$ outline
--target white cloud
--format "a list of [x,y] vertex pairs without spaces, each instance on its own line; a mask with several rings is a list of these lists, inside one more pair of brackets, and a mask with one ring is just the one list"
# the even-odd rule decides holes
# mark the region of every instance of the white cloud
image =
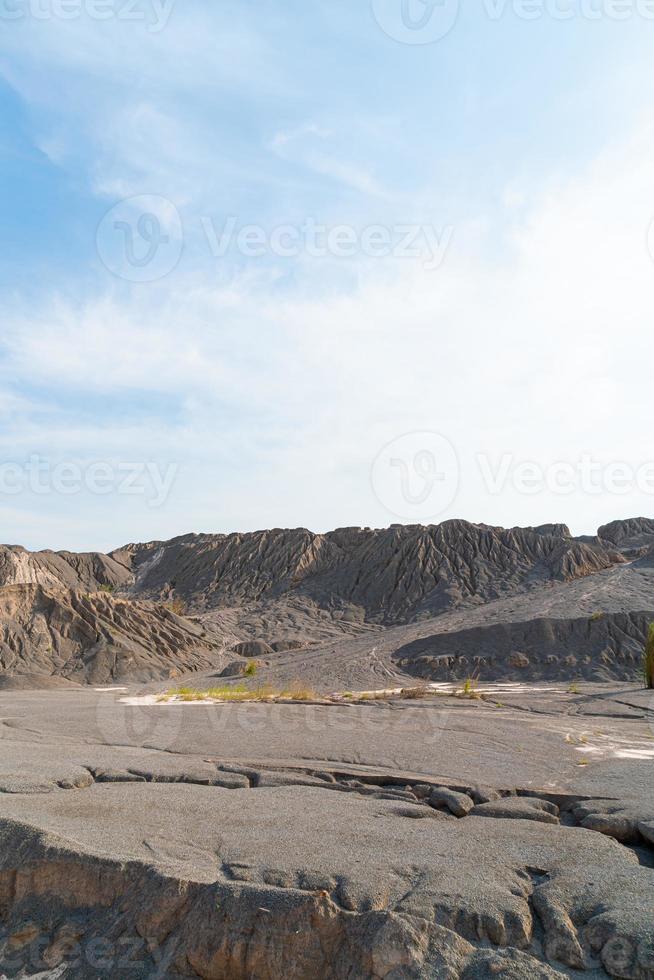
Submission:
[[[654,204],[649,177],[654,160],[654,137],[645,129],[628,143],[599,157],[584,175],[556,181],[521,212],[488,224],[486,240],[461,226],[442,269],[432,274],[408,260],[360,261],[356,286],[330,288],[330,263],[303,264],[301,282],[279,293],[267,278],[249,276],[226,287],[172,277],[151,290],[134,290],[129,299],[108,298],[74,309],[60,301],[37,316],[23,316],[7,329],[5,375],[72,391],[164,394],[172,400],[176,422],[155,421],[152,428],[112,419],[88,426],[86,449],[123,440],[131,453],[180,457],[184,465],[177,503],[173,497],[164,519],[168,530],[289,523],[324,527],[341,523],[384,523],[393,519],[370,494],[369,467],[380,447],[402,432],[427,428],[446,433],[458,449],[464,477],[461,493],[447,515],[507,524],[562,519],[585,532],[614,515],[652,510],[649,497],[523,496],[512,490],[495,499],[484,490],[474,463],[477,452],[548,462],[591,454],[607,462],[627,459],[635,464],[651,459],[651,326],[654,314],[654,264],[645,244]],[[85,438],[84,428],[69,438],[77,447]],[[52,425],[61,447],[60,419]]]
[[312,122],[288,131],[277,131],[270,144],[270,148],[284,160],[301,166],[315,173],[339,182],[360,193],[383,199],[389,199],[389,192],[383,188],[382,184],[368,169],[341,158],[342,151],[339,145],[342,141],[344,133],[336,133]]
[[[553,175],[546,187],[534,188],[532,174],[508,173],[499,200],[471,218],[466,206],[470,180],[412,188],[384,164],[379,148],[397,141],[401,122],[396,104],[386,127],[355,107],[356,132],[347,113],[306,113],[298,78],[316,84],[307,62],[283,56],[257,5],[178,3],[168,28],[157,35],[130,24],[31,22],[6,35],[2,73],[28,106],[34,141],[69,177],[80,174],[94,196],[169,195],[195,225],[176,273],[154,284],[81,293],[76,303],[57,295],[4,304],[0,451],[7,457],[37,449],[89,458],[110,454],[133,459],[173,459],[183,467],[175,493],[165,508],[153,516],[118,500],[111,529],[118,541],[86,540],[95,546],[198,529],[307,524],[316,528],[394,520],[370,492],[369,467],[382,446],[405,431],[434,429],[455,443],[463,468],[462,490],[447,515],[508,524],[564,519],[583,531],[624,512],[653,512],[650,498],[524,497],[511,490],[494,499],[481,485],[474,461],[478,452],[546,462],[590,452],[603,459],[641,461],[651,456],[649,367],[654,306],[654,263],[647,250],[647,228],[654,214],[654,136],[648,127],[608,149],[576,175]],[[444,263],[435,273],[408,259],[271,260],[261,264],[214,262],[197,236],[200,214],[262,216],[290,214],[385,223],[436,214],[450,201],[456,229]],[[81,543],[92,532],[98,502],[49,516],[37,501],[35,527],[53,544],[57,525]],[[29,525],[30,501],[22,514],[8,514],[19,530]]]

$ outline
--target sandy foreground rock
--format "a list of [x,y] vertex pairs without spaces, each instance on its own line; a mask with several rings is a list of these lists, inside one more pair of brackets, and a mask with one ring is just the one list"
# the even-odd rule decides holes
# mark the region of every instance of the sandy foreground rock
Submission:
[[[16,692],[0,695],[4,739],[0,743],[0,901],[3,929],[0,963],[6,975],[82,977],[117,976],[444,978],[601,976],[654,977],[654,876],[651,841],[637,829],[654,821],[652,716],[647,695],[624,685],[617,691],[590,686],[574,697],[557,689],[514,692],[512,708],[442,697],[364,705],[146,705],[128,692]],[[624,702],[634,709],[629,721],[611,716]]]

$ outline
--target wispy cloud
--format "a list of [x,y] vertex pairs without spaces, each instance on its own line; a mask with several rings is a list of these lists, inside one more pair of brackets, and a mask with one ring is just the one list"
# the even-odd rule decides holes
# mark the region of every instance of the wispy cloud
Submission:
[[[154,35],[135,25],[28,22],[6,36],[2,71],[26,139],[48,156],[48,190],[43,192],[41,170],[12,214],[14,238],[32,228],[32,259],[65,272],[56,284],[34,281],[29,297],[4,281],[0,410],[0,451],[6,460],[44,451],[59,457],[153,459],[180,466],[174,491],[156,515],[145,511],[141,500],[33,500],[3,511],[19,532],[35,543],[106,546],[200,528],[388,523],[392,518],[370,490],[370,465],[381,446],[405,431],[443,431],[456,446],[464,470],[460,494],[446,515],[507,524],[560,518],[585,531],[622,510],[651,511],[651,500],[507,495],[490,498],[473,463],[477,451],[544,460],[589,451],[611,460],[651,456],[647,378],[654,297],[654,265],[647,249],[654,139],[647,125],[617,139],[587,139],[571,167],[565,137],[537,164],[497,129],[498,104],[487,65],[469,64],[465,32],[441,48],[409,51],[376,33],[375,21],[342,4],[299,5],[199,4],[177,4],[168,28]],[[228,214],[266,229],[311,218],[363,228],[419,221],[455,226],[441,267],[427,272],[421,259],[364,256],[216,257],[202,232],[205,215],[221,226]],[[154,284],[123,282],[102,266],[94,244],[98,223],[114,200],[138,194],[164,195],[180,212],[186,244],[179,266]],[[517,110],[537,153],[530,86]],[[57,242],[55,221],[65,222],[67,248],[42,245],[43,222]],[[544,79],[550,71],[548,49],[532,42]],[[512,71],[499,35],[496,70]],[[69,214],[52,210],[74,196]],[[579,114],[588,105],[577,92]]]

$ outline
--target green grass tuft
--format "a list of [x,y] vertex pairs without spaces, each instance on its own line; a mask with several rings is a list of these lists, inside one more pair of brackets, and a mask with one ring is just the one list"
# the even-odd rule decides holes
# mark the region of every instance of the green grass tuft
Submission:
[[481,694],[478,689],[478,680],[473,677],[467,677],[460,691],[455,692],[455,696],[470,699],[481,699]]
[[268,685],[261,685],[257,687],[251,687],[243,685],[224,685],[201,690],[194,688],[184,687],[172,688],[157,697],[158,701],[169,701],[174,698],[183,702],[219,701],[224,702],[233,702],[281,700],[306,701],[320,699],[312,688],[296,683],[285,689],[276,689]]

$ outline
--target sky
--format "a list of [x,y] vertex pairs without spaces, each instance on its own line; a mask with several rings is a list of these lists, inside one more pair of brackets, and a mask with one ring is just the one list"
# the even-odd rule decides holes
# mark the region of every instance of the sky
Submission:
[[33,548],[100,550],[187,533],[428,523],[457,518],[509,527],[562,521],[582,535],[615,518],[651,514],[654,509],[651,360],[654,301],[653,0],[63,0],[0,0],[0,540]]

